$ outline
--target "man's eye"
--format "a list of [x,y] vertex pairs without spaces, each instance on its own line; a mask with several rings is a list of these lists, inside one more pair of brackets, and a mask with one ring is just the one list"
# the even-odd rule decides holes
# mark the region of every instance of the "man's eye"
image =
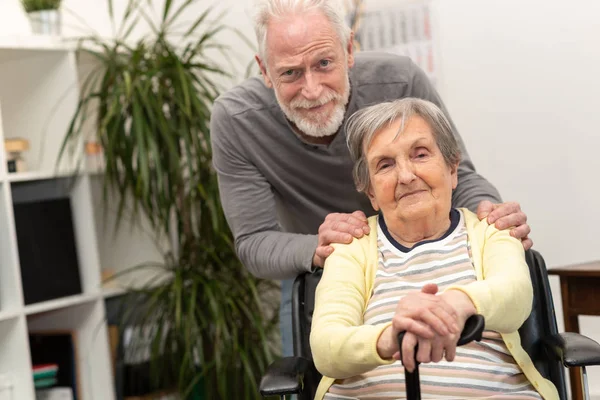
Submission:
[[327,67],[330,63],[330,61],[328,60],[321,60],[320,62],[320,66],[323,67]]
[[294,72],[293,70],[288,70],[286,71],[281,75],[286,76],[292,76]]

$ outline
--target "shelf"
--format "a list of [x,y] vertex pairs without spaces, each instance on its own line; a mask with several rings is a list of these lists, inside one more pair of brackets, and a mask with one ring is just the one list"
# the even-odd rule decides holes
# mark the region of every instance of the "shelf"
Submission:
[[[115,390],[111,363],[109,339],[106,324],[106,319],[104,301],[92,301],[71,307],[57,310],[50,312],[26,316],[27,329],[29,333],[57,333],[66,331],[76,336],[73,362],[76,366],[77,373],[78,399],[115,400],[114,394]],[[22,397],[15,397],[19,400],[34,400],[34,396],[26,398]],[[95,298],[100,299],[96,294]]]
[[[29,343],[27,330],[27,326],[25,318],[13,318],[0,322],[0,336],[2,339],[2,344],[0,347],[0,373],[9,373],[13,382],[12,395],[11,399],[27,400],[31,400],[35,399],[35,395],[32,377],[32,369],[29,348]],[[7,398],[3,396],[1,398]]]
[[[150,290],[154,288],[158,288],[159,286],[164,285],[169,278],[169,275],[165,273],[160,277],[157,275],[151,276],[147,275],[143,275],[139,276],[135,281],[130,281],[124,286],[103,287],[101,291],[103,298],[109,298],[119,296],[133,291],[141,289]],[[150,284],[146,279],[152,278],[152,282]],[[145,283],[141,280],[146,280]],[[142,284],[140,287],[140,282]],[[138,285],[134,284],[137,283]]]
[[19,309],[8,309],[6,310],[1,310],[0,313],[0,321],[3,321],[18,317],[21,314]]
[[80,294],[57,299],[56,299],[38,303],[32,304],[25,306],[25,314],[30,315],[65,308],[72,306],[79,305],[91,302],[98,298],[98,294]]
[[74,176],[74,173],[63,172],[47,171],[29,171],[25,172],[10,173],[6,175],[6,179],[10,182],[23,182],[41,180],[46,180]]
[[111,287],[107,288],[103,288],[102,291],[102,296],[105,298],[109,298],[119,296],[124,294],[127,293],[127,289],[123,288],[115,287]]
[[7,50],[28,50],[51,51],[70,51],[76,49],[76,43],[73,41],[67,41],[60,37],[56,37],[40,35],[0,35],[0,51]]
[[[23,33],[0,33],[0,144],[4,145],[4,139],[23,138],[29,142],[29,149],[21,154],[27,168],[25,172],[8,173],[6,151],[0,151],[0,226],[4,234],[0,240],[0,372],[9,371],[14,377],[12,398],[20,400],[35,400],[35,390],[31,372],[31,349],[28,336],[31,332],[67,330],[77,334],[77,371],[81,396],[87,399],[88,395],[104,400],[115,400],[115,392],[110,349],[108,338],[104,296],[113,298],[123,292],[116,288],[101,288],[101,271],[96,222],[97,216],[106,213],[103,209],[96,210],[90,181],[103,181],[98,163],[102,157],[87,157],[82,143],[76,143],[59,158],[61,147],[80,100],[80,88],[90,70],[95,70],[99,63],[94,55],[81,50],[80,44],[75,37],[34,35]],[[30,277],[37,283],[45,284],[44,280],[53,277],[64,281],[66,275],[53,271],[48,277],[24,274],[20,267],[27,264],[27,251],[41,252],[37,244],[27,244],[27,238],[22,238],[23,217],[23,204],[69,198],[74,236],[66,243],[75,244],[80,287],[68,292],[77,294],[44,301],[25,295],[25,287],[31,288]],[[127,232],[116,239],[124,250],[113,257],[119,257],[126,250],[137,254],[136,238]],[[51,229],[43,235],[53,238],[65,236],[54,234],[69,226],[61,223],[67,219],[63,215],[57,222],[43,225]],[[20,13],[22,8],[1,5],[0,14],[12,20],[11,13]],[[106,251],[113,255],[115,249],[107,246]],[[90,118],[90,130],[95,121]],[[19,244],[24,255],[20,257]],[[25,297],[30,304],[23,305]]]

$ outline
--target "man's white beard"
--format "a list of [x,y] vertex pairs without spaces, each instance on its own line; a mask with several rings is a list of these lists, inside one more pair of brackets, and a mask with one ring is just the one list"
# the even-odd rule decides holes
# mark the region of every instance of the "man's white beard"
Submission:
[[[339,94],[330,89],[325,92],[320,99],[311,101],[301,98],[292,100],[289,107],[283,103],[275,90],[277,100],[286,117],[303,133],[312,137],[322,137],[334,135],[343,123],[344,116],[350,93],[350,85],[348,73],[346,71],[346,86],[342,95]],[[317,111],[310,113],[310,117],[304,117],[296,111],[299,108],[310,108],[323,105],[328,103],[333,100],[336,104],[330,115]]]

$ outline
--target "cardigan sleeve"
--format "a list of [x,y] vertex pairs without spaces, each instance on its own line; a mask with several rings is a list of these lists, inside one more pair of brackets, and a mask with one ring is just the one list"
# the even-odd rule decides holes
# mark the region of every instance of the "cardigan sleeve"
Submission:
[[483,279],[463,286],[451,286],[446,290],[455,289],[460,290],[467,294],[475,306],[478,313],[484,316],[487,329],[503,333],[509,333],[517,331],[530,314],[533,300],[533,290],[528,267],[525,260],[523,246],[519,240],[510,236],[508,229],[500,231],[490,224],[485,231],[485,236],[482,240],[481,257]]
[[316,290],[315,303],[310,338],[311,349],[316,368],[326,377],[341,379],[357,375],[371,370],[380,365],[389,364],[394,361],[382,359],[378,354],[376,345],[380,335],[391,323],[372,325],[363,325],[363,316],[370,293],[366,293],[365,275],[367,259],[365,252],[368,248],[368,235],[349,244],[334,244],[335,250],[326,260],[322,277]]

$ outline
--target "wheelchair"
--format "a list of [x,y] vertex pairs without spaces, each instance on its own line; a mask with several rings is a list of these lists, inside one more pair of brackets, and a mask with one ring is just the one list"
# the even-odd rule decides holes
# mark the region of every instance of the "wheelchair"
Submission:
[[[581,368],[584,399],[589,399],[586,370],[586,366],[600,365],[600,344],[589,338],[576,333],[558,333],[556,319],[545,262],[540,253],[534,250],[527,250],[525,254],[530,273],[534,294],[531,314],[519,330],[522,345],[543,377],[553,382],[557,389],[561,400],[568,400],[564,368]],[[268,368],[260,383],[259,389],[262,396],[279,396],[283,400],[286,395],[295,394],[299,400],[313,400],[322,375],[316,370],[312,358],[309,340],[314,304],[314,294],[322,273],[320,269],[315,272],[303,274],[297,277],[294,283],[292,295],[292,313],[294,356],[283,358],[272,363]],[[407,378],[407,393],[409,383]]]

